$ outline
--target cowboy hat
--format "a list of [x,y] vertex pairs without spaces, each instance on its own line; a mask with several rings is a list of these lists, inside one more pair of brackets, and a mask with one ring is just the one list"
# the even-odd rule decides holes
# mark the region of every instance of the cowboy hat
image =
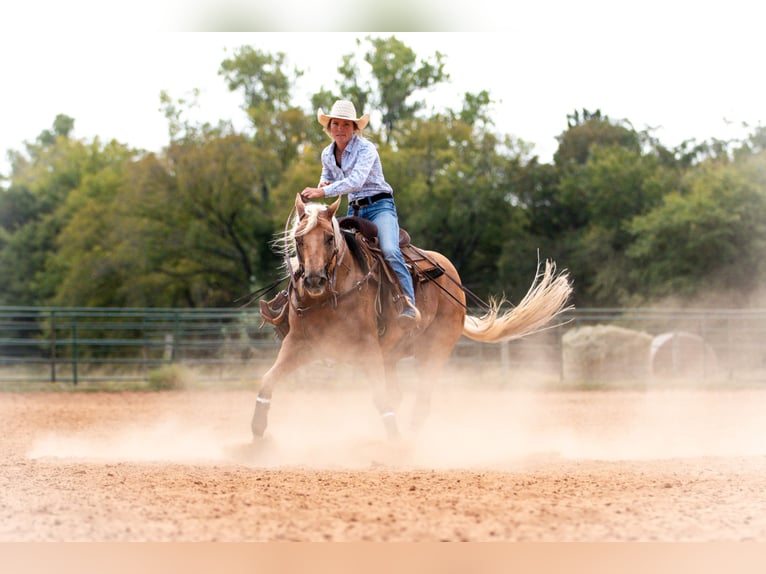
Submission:
[[365,114],[357,119],[356,114],[356,110],[354,104],[347,100],[337,100],[333,105],[329,113],[325,114],[320,107],[317,113],[317,117],[319,122],[324,128],[328,128],[330,119],[334,118],[337,119],[349,120],[355,122],[360,131],[364,129],[369,122],[370,118],[369,114]]

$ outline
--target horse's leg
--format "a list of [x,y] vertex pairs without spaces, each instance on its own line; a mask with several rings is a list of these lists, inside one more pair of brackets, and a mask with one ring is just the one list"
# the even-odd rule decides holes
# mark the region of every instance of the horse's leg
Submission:
[[395,408],[389,397],[385,387],[385,378],[382,371],[379,371],[370,377],[373,390],[373,397],[374,403],[382,419],[386,433],[388,438],[394,440],[400,438]]
[[385,375],[385,382],[387,395],[390,402],[393,407],[398,409],[402,401],[402,394],[397,367],[397,363],[398,361],[386,358],[384,363]]
[[360,365],[368,380],[372,390],[374,403],[382,419],[388,438],[394,440],[400,437],[396,415],[395,402],[389,394],[387,386],[387,379],[384,361],[379,347],[376,342],[368,346],[368,350],[360,356],[365,358]]
[[251,423],[251,427],[254,438],[261,438],[266,430],[267,424],[268,414],[271,404],[272,394],[275,384],[297,368],[296,355],[293,351],[295,348],[292,338],[288,335],[283,342],[280,351],[274,364],[262,377],[262,383],[257,396],[255,408]]
[[413,408],[411,425],[414,432],[420,430],[428,417],[431,409],[431,399],[434,386],[441,380],[444,369],[450,358],[452,351],[460,336],[459,325],[456,320],[444,321],[436,320],[421,336],[415,354],[417,362],[417,378],[415,402]]
[[420,359],[417,365],[418,381],[417,379],[415,400],[412,413],[411,426],[412,430],[416,432],[421,429],[430,414],[431,408],[431,397],[435,381],[440,380],[443,364],[432,359]]

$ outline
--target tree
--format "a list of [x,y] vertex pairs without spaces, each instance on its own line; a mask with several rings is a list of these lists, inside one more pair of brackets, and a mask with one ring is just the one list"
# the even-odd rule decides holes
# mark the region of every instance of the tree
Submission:
[[764,164],[761,157],[759,170],[750,162],[734,165],[712,161],[702,164],[687,175],[688,191],[671,192],[665,196],[661,205],[631,221],[630,230],[635,239],[627,251],[632,267],[631,274],[635,282],[640,282],[644,299],[677,296],[688,297],[709,295],[717,289],[739,294],[739,298],[757,288],[763,278],[766,267],[762,262],[762,255],[766,246],[766,194],[763,187],[763,175],[758,175]]
[[38,142],[45,145],[50,145],[54,144],[57,137],[69,138],[74,126],[75,120],[72,118],[63,114],[56,115],[53,125],[52,130],[44,130],[38,137]]
[[510,140],[498,138],[495,134],[463,122],[451,115],[424,120],[414,120],[403,125],[397,136],[397,152],[384,145],[382,155],[388,178],[396,188],[400,219],[410,232],[414,242],[421,247],[440,251],[456,265],[466,285],[485,295],[498,290],[498,257],[506,240],[508,229],[520,226],[520,211],[512,205],[509,181],[509,156],[513,157],[513,145]]
[[240,296],[269,281],[274,264],[266,247],[272,231],[271,217],[260,189],[255,148],[241,135],[209,133],[201,141],[173,143],[167,151],[166,163],[158,168],[150,165],[137,183],[127,190],[129,201],[125,202],[146,233],[146,246],[141,251],[147,259],[145,274],[165,281],[168,304],[187,306],[229,306]]
[[44,130],[34,143],[26,144],[27,155],[18,153],[13,156],[9,190],[0,193],[1,220],[0,245],[0,304],[13,305],[37,305],[51,303],[62,280],[63,266],[57,261],[59,233],[69,222],[78,205],[78,190],[86,180],[115,162],[124,161],[134,153],[114,142],[104,145],[97,139],[89,143],[68,137],[75,120],[59,114],[52,130]]
[[[427,89],[449,79],[449,75],[444,71],[443,55],[437,51],[431,60],[418,59],[414,51],[394,36],[387,38],[375,38],[368,36],[365,41],[371,46],[364,56],[365,62],[369,65],[374,83],[373,87],[365,87],[360,81],[360,72],[351,55],[345,56],[338,70],[342,78],[340,85],[341,93],[347,94],[347,98],[358,98],[355,104],[359,110],[378,109],[381,115],[382,128],[386,141],[391,143],[396,127],[401,121],[414,119],[417,112],[427,107],[423,101],[413,99],[413,94],[419,90]],[[361,41],[357,39],[357,46],[361,47]]]
[[57,262],[63,276],[54,301],[62,305],[196,307],[231,306],[237,298],[272,280],[278,262],[268,248],[273,228],[270,211],[259,189],[254,159],[255,149],[245,136],[201,130],[195,138],[173,142],[162,157],[150,155],[128,165],[122,171],[104,170],[86,181],[78,192],[78,208],[59,236]]
[[567,130],[557,137],[559,144],[558,148],[554,155],[554,163],[559,167],[564,168],[569,165],[585,165],[593,145],[606,146],[614,145],[626,148],[636,152],[640,151],[641,139],[639,135],[625,120],[619,121],[612,121],[598,109],[594,113],[583,108],[582,115],[577,111],[567,116]]
[[125,226],[125,221],[116,215],[120,202],[120,188],[124,185],[126,174],[133,158],[129,151],[115,147],[110,150],[112,161],[105,163],[100,170],[84,177],[79,187],[71,192],[66,205],[68,216],[56,238],[55,255],[47,261],[46,272],[56,278],[57,284],[50,302],[57,305],[102,307],[117,306],[136,302],[129,299],[122,290],[133,288],[129,275],[131,268],[121,256],[119,245],[129,240],[134,234],[141,233],[139,229]]
[[313,114],[307,116],[291,103],[295,82],[304,74],[300,69],[288,69],[285,53],[269,54],[248,46],[243,46],[235,51],[234,57],[223,60],[219,72],[227,81],[230,91],[242,90],[244,98],[243,108],[248,115],[254,129],[253,143],[257,151],[255,156],[260,192],[267,198],[271,189],[278,185],[281,176],[297,158],[305,145],[320,142],[323,136],[316,128],[316,121]]
[[570,232],[564,236],[571,247],[570,259],[574,277],[578,284],[578,297],[592,305],[613,306],[621,304],[632,288],[627,282],[628,277],[625,251],[633,240],[629,227],[634,218],[646,213],[658,205],[668,190],[677,188],[678,182],[675,172],[663,166],[656,156],[614,145],[610,147],[594,146],[585,164],[564,174],[559,183],[561,201],[569,210]]

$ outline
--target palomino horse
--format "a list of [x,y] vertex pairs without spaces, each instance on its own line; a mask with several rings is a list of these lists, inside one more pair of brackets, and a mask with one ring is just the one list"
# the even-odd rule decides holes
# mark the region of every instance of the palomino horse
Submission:
[[400,398],[396,367],[398,360],[410,356],[416,358],[419,374],[412,425],[418,427],[429,412],[431,389],[461,335],[480,342],[499,342],[518,338],[541,330],[557,315],[565,310],[572,288],[566,273],[555,275],[555,266],[547,261],[545,272],[538,276],[520,304],[508,311],[500,312],[501,302],[493,301],[488,312],[482,317],[467,315],[465,291],[455,268],[447,258],[437,252],[418,250],[444,271],[440,276],[426,280],[416,280],[416,303],[422,317],[416,329],[405,332],[396,323],[397,309],[386,289],[381,289],[383,274],[372,259],[361,260],[352,254],[353,246],[341,230],[336,215],[341,199],[328,206],[317,203],[306,203],[297,195],[295,205],[295,217],[282,238],[286,266],[291,273],[288,302],[289,331],[284,338],[275,363],[263,376],[252,421],[252,431],[255,438],[264,436],[274,385],[298,367],[316,359],[329,359],[357,365],[371,385],[374,402],[390,439],[399,435],[395,411]]

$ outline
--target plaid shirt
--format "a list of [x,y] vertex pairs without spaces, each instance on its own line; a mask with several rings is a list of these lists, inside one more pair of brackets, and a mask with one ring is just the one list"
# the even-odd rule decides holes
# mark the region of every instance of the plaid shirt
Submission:
[[334,142],[324,148],[321,155],[322,167],[320,182],[328,180],[331,184],[323,188],[325,195],[331,197],[345,194],[349,194],[349,202],[384,192],[393,193],[393,189],[385,180],[379,154],[373,143],[357,134],[349,142],[343,152],[342,159],[342,168],[337,165],[334,154],[335,146]]

